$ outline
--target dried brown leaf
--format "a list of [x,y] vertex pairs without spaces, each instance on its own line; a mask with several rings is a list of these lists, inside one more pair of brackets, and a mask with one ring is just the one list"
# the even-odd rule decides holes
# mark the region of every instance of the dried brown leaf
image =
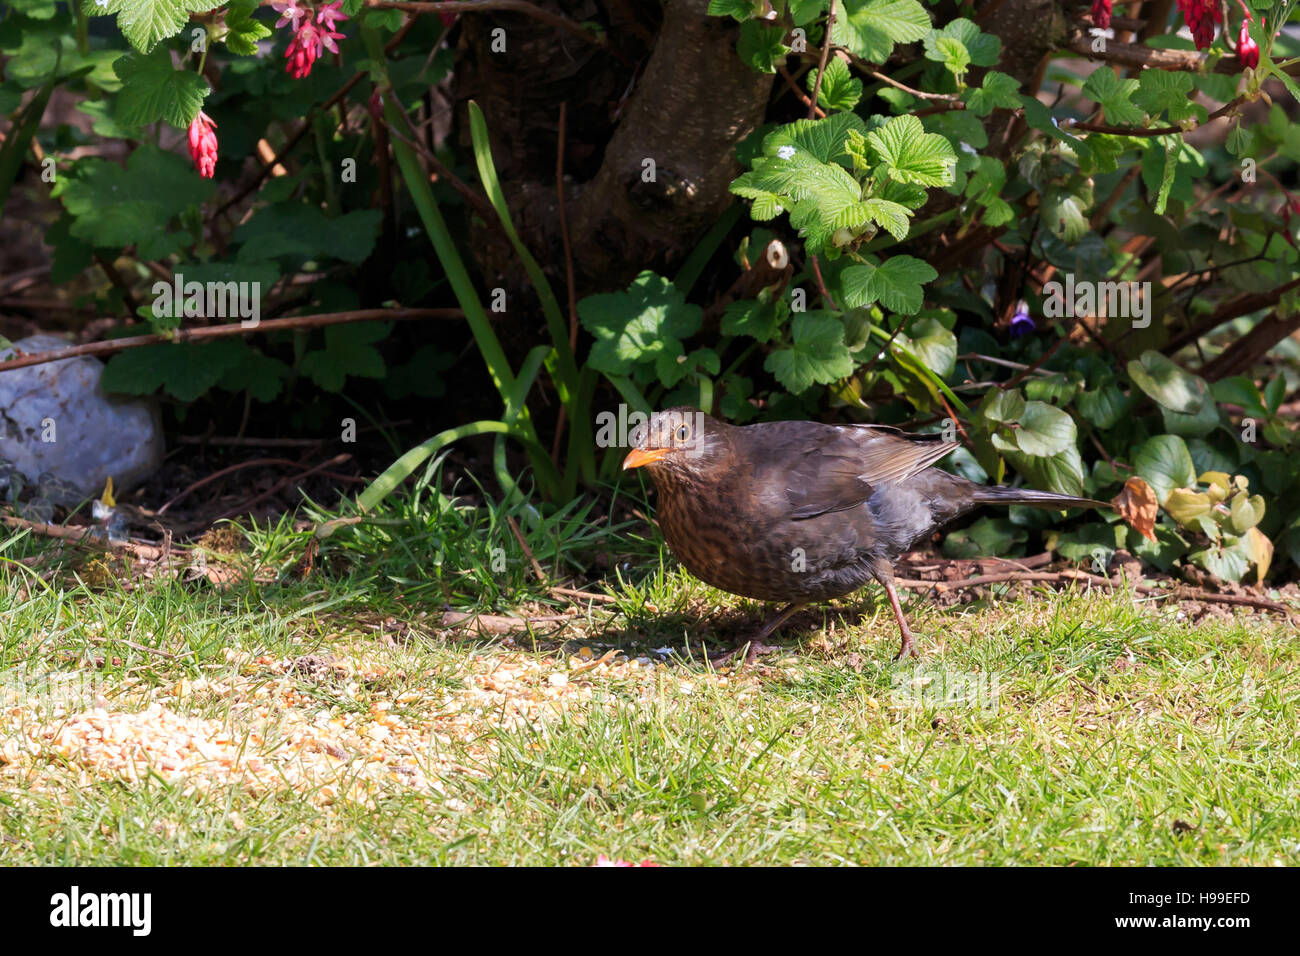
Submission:
[[1152,488],[1141,477],[1130,477],[1121,492],[1111,500],[1111,504],[1126,522],[1149,540],[1155,541],[1154,527],[1158,512],[1158,501]]

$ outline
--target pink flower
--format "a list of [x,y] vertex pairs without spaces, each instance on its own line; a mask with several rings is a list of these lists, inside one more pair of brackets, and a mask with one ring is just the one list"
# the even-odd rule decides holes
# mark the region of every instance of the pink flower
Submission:
[[298,21],[305,16],[310,20],[310,11],[297,6],[297,0],[288,0],[284,3],[276,2],[272,4],[273,9],[282,14],[281,18],[276,22],[275,27],[280,28],[288,24],[292,24],[294,31],[298,29]]
[[350,18],[341,12],[342,0],[335,0],[335,2],[325,4],[317,11],[316,22],[326,27],[327,30],[333,31],[335,27],[335,22],[339,20],[346,20]]
[[322,43],[317,30],[308,20],[299,25],[285,53],[287,60],[286,73],[296,79],[302,79],[309,75],[313,64],[319,57]]
[[1093,21],[1096,26],[1103,29],[1108,29],[1111,23],[1112,9],[1112,0],[1093,0],[1092,8],[1091,12]]
[[338,53],[339,50],[335,40],[345,38],[343,33],[334,31],[327,28],[323,28],[318,31],[320,45],[334,53]]
[[1191,32],[1197,49],[1206,49],[1212,44],[1215,33],[1215,25],[1223,22],[1222,10],[1218,0],[1177,0],[1178,5]]
[[1243,20],[1241,26],[1238,39],[1238,56],[1243,68],[1256,68],[1259,63],[1260,53],[1258,45],[1249,34],[1248,21]]
[[201,110],[190,125],[188,131],[188,141],[190,154],[195,167],[203,178],[213,178],[218,154],[218,141],[213,131],[217,125]]

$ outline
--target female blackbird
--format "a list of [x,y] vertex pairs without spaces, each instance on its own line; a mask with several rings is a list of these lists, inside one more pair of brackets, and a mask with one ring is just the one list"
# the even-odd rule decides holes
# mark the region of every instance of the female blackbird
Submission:
[[986,503],[1023,504],[1047,508],[1106,507],[1103,502],[1037,490],[983,485],[931,467],[958,445],[931,434],[909,434],[887,426],[784,421],[734,427],[692,408],[678,407],[655,414],[633,432],[623,469],[646,467],[658,491],[658,523],[670,548],[688,570],[706,582],[728,592],[760,600],[789,602],[789,606],[771,618],[750,643],[749,657],[772,649],[761,644],[777,627],[806,604],[848,594],[874,578],[883,586],[902,635],[898,658],[915,652],[914,638],[901,610],[891,569],[898,556],[948,522]]

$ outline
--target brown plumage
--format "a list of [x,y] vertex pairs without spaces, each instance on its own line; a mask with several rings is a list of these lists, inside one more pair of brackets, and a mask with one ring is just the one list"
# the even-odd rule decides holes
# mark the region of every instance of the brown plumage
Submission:
[[657,520],[670,548],[689,572],[722,590],[763,601],[788,601],[790,606],[770,620],[750,643],[750,654],[765,651],[761,641],[805,604],[846,595],[874,579],[884,587],[901,632],[900,657],[914,651],[915,644],[894,589],[892,567],[898,557],[941,526],[985,503],[1024,504],[1050,508],[1103,507],[1102,502],[1030,489],[980,485],[931,466],[958,446],[935,435],[909,434],[887,426],[776,422],[736,427],[692,409],[681,407],[657,413],[635,432],[623,468],[646,467],[658,491]]

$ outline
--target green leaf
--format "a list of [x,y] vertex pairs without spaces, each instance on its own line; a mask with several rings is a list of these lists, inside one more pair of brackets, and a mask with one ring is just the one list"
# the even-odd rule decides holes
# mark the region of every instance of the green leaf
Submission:
[[158,42],[179,33],[189,20],[189,14],[206,12],[220,6],[224,0],[101,0],[82,0],[82,10],[89,16],[116,15],[118,27],[136,50],[149,54]]
[[117,98],[116,120],[128,126],[140,127],[162,120],[179,129],[186,130],[198,114],[209,91],[208,84],[197,72],[174,69],[168,49],[160,48],[150,55],[135,53],[119,58],[114,65],[114,72],[124,82]]
[[1145,118],[1145,114],[1132,103],[1132,98],[1139,85],[1137,79],[1120,79],[1112,68],[1104,66],[1093,71],[1083,86],[1082,92],[1101,106],[1107,122],[1114,125],[1139,126]]
[[1081,392],[1075,402],[1080,412],[1090,423],[1103,430],[1108,430],[1125,417],[1131,405],[1131,400],[1112,382],[1108,381],[1095,389]]
[[1189,96],[1194,90],[1193,77],[1187,73],[1161,70],[1142,70],[1139,76],[1138,91],[1132,96],[1136,105],[1155,118],[1167,109],[1170,119],[1175,123],[1192,114]]
[[729,16],[738,21],[743,22],[751,19],[757,14],[759,7],[753,0],[710,0],[707,11],[710,16]]
[[907,207],[885,199],[872,198],[864,200],[860,205],[862,209],[871,220],[886,230],[896,239],[900,241],[906,238],[910,228],[910,213]]
[[896,180],[927,186],[945,186],[954,182],[957,158],[948,140],[939,134],[925,133],[920,119],[910,115],[893,117],[882,127],[867,134],[868,141],[884,165],[887,175]]
[[1021,105],[1019,93],[1019,83],[1012,77],[1004,73],[992,70],[985,74],[980,87],[966,90],[963,95],[969,110],[979,117],[986,117],[996,108],[1016,109]]
[[1069,244],[1077,243],[1091,230],[1087,209],[1090,204],[1086,198],[1061,187],[1051,186],[1043,192],[1041,202],[1041,216],[1053,233]]
[[1128,540],[1128,550],[1144,562],[1149,563],[1166,572],[1173,568],[1175,561],[1188,551],[1188,542],[1174,529],[1158,524],[1155,529],[1156,541],[1150,541],[1134,529],[1129,529]]
[[817,120],[798,120],[775,129],[763,139],[762,150],[766,161],[773,161],[780,157],[782,147],[793,146],[796,150],[810,155],[822,163],[836,163],[847,164],[852,160],[845,146],[853,133],[865,136],[866,127],[862,119],[854,113],[845,112],[836,114]]
[[127,160],[126,168],[102,159],[92,158],[79,161],[70,176],[59,184],[57,191],[66,209],[75,218],[70,233],[98,248],[136,245],[138,257],[144,260],[164,258],[191,242],[188,236],[169,230],[170,223],[185,211],[209,198],[214,190],[213,182],[198,177],[189,163],[177,155],[146,145],[135,150]]
[[778,65],[784,62],[785,57],[789,50],[782,41],[785,34],[784,27],[769,25],[759,20],[748,20],[741,25],[739,39],[737,43],[737,53],[743,61],[756,71],[764,73],[775,73]]
[[219,339],[211,342],[148,345],[119,352],[107,362],[101,381],[104,390],[111,393],[148,395],[160,388],[182,402],[192,402],[218,383],[229,370],[246,357],[246,348],[242,342],[234,339]]
[[257,8],[257,4],[251,0],[244,0],[239,3],[232,3],[227,9],[224,20],[227,30],[224,41],[231,52],[243,56],[254,56],[257,52],[257,41],[271,35],[271,29],[261,22],[253,18],[252,14]]
[[1157,435],[1145,441],[1137,450],[1132,459],[1133,466],[1139,476],[1146,480],[1155,492],[1158,500],[1163,503],[1174,489],[1194,486],[1196,482],[1196,471],[1186,444],[1182,438],[1174,435]]
[[917,0],[845,0],[843,14],[837,17],[832,29],[832,43],[845,47],[864,59],[879,64],[889,59],[895,43],[912,42],[922,39],[931,27],[929,15]]
[[1263,519],[1265,512],[1265,501],[1262,496],[1256,495],[1248,498],[1243,494],[1239,494],[1233,499],[1230,511],[1230,518],[1233,529],[1237,534],[1242,535],[1255,526]]
[[273,401],[280,396],[291,371],[287,364],[241,342],[244,347],[242,355],[227,371],[219,383],[221,388],[234,392],[248,391],[253,399],[265,403]]
[[1250,559],[1241,549],[1230,545],[1225,538],[1224,544],[1216,544],[1204,550],[1193,552],[1187,558],[1220,580],[1239,582],[1250,570]]
[[1011,553],[1014,548],[1027,540],[1027,531],[1018,527],[1005,517],[987,517],[982,517],[967,528],[955,531],[947,535],[943,543],[942,550],[945,557],[960,559],[987,556],[1002,556]]
[[666,279],[650,271],[644,271],[635,279],[626,292],[606,293],[587,297],[577,304],[580,323],[596,338],[588,362],[597,370],[614,375],[628,375],[639,365],[654,363],[665,354],[674,358],[684,352],[681,340],[697,332],[703,319],[700,306],[686,303],[684,296]]
[[1166,432],[1185,437],[1205,437],[1220,425],[1220,414],[1214,401],[1205,401],[1198,411],[1189,415],[1171,411],[1162,405],[1160,409]]
[[377,237],[382,215],[379,210],[357,210],[335,218],[327,217],[321,209],[299,202],[288,201],[264,206],[235,230],[234,238],[242,244],[238,252],[238,260],[246,262],[288,256],[307,258],[324,256],[359,264],[369,256]]
[[936,319],[925,315],[910,321],[907,330],[908,334],[898,336],[927,368],[941,378],[947,378],[955,370],[958,345],[956,335]]
[[384,378],[385,365],[379,352],[372,344],[388,335],[389,324],[381,322],[362,322],[351,324],[329,326],[325,328],[325,348],[305,355],[299,365],[299,370],[326,391],[335,392],[341,391],[348,376],[372,378]]
[[1034,486],[1064,494],[1078,496],[1083,493],[1083,466],[1077,447],[1072,445],[1065,450],[1049,457],[1029,455],[1020,451],[1009,451],[1005,453],[1006,460]]
[[888,310],[903,314],[911,314],[920,310],[924,299],[923,284],[938,278],[938,273],[924,261],[905,255],[895,255],[878,266],[866,264],[847,267],[842,274],[845,304],[850,307],[863,307],[878,301]]
[[1041,401],[1030,401],[1025,403],[1023,410],[1017,421],[1008,423],[994,432],[992,439],[994,447],[1002,453],[1018,452],[1034,457],[1046,458],[1063,452],[1075,446],[1077,434],[1073,419],[1064,411]]
[[[971,63],[977,66],[988,67],[996,65],[1001,53],[1001,41],[997,36],[981,32],[978,26],[971,20],[964,18],[957,18],[948,23],[941,31],[937,31],[938,36],[954,39],[960,43],[969,56]],[[929,58],[931,39],[936,31],[932,31],[925,39],[926,51]]]
[[[847,64],[838,57],[831,57],[822,76],[818,94],[818,104],[827,110],[842,111],[852,110],[861,98],[863,87],[862,81],[853,77]],[[818,70],[809,70],[806,79],[807,86],[810,94],[815,86]]]
[[795,315],[792,325],[792,348],[775,351],[768,355],[764,366],[786,390],[796,395],[816,384],[828,384],[852,374],[854,365],[851,354],[843,342],[844,326],[834,315],[820,311],[812,311]]
[[1140,389],[1162,406],[1172,411],[1190,415],[1198,412],[1209,398],[1209,389],[1204,380],[1185,371],[1169,359],[1154,350],[1145,350],[1138,359],[1129,361],[1127,367],[1128,375]]
[[724,336],[747,335],[761,342],[769,341],[776,333],[779,327],[784,307],[778,305],[776,301],[765,303],[752,299],[735,301],[726,307],[721,322],[721,331]]
[[971,62],[970,54],[960,40],[940,35],[932,40],[930,36],[926,38],[926,57],[943,64],[948,71],[959,77],[963,75]]

